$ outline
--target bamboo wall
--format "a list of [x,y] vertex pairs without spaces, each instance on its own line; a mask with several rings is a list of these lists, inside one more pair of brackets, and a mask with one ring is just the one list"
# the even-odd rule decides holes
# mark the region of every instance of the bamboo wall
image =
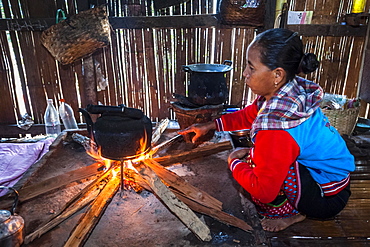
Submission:
[[[247,47],[255,35],[255,28],[208,27],[204,28],[166,28],[120,29],[112,30],[111,46],[99,50],[91,57],[78,61],[71,65],[60,65],[40,43],[41,31],[18,31],[10,26],[10,31],[0,31],[1,46],[0,65],[0,123],[15,124],[21,114],[21,108],[16,96],[17,87],[23,91],[25,109],[34,119],[35,123],[42,123],[47,98],[54,98],[54,104],[59,105],[59,99],[63,98],[76,110],[80,107],[84,107],[89,103],[87,88],[92,76],[95,84],[106,80],[108,87],[96,93],[96,101],[108,105],[126,104],[126,106],[142,109],[154,122],[168,117],[173,120],[176,116],[169,108],[173,93],[186,94],[187,75],[182,69],[182,65],[197,63],[221,63],[225,60],[232,60],[233,69],[227,76],[230,98],[228,103],[244,106],[256,97],[245,87],[242,76],[242,72],[246,64],[245,53]],[[302,37],[307,51],[317,54],[321,63],[319,70],[308,77],[321,85],[326,92],[344,94],[350,97],[356,97],[365,37],[339,37],[319,36],[317,37]],[[106,1],[58,0],[54,1],[48,0],[2,0],[3,7],[2,18],[54,18],[57,9],[65,9],[67,16],[88,8],[90,4],[101,4]],[[153,1],[137,0],[107,0],[110,16],[125,16],[206,14],[215,13],[216,6],[209,0],[192,0],[177,6],[158,11],[153,10]],[[291,0],[289,10],[314,10],[313,23],[328,24],[335,24],[344,13],[349,13],[352,1],[338,0],[311,0],[307,1]],[[86,71],[93,66],[94,74],[90,76]],[[16,86],[15,77],[19,77],[20,87]],[[10,51],[14,51],[14,56],[12,60]],[[79,121],[84,121],[80,116]]]

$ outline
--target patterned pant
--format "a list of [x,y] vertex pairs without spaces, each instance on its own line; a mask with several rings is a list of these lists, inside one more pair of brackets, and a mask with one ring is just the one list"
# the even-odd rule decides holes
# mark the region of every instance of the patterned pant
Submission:
[[266,217],[271,218],[286,218],[291,217],[299,213],[297,209],[296,210],[300,197],[300,186],[299,165],[296,161],[290,168],[287,176],[277,198],[273,202],[266,204],[262,203],[258,200],[252,196],[252,199],[256,206],[256,208],[260,214]]

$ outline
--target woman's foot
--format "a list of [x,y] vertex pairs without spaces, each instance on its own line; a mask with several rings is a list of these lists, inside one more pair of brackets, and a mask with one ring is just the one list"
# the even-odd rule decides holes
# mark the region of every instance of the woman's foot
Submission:
[[288,218],[275,219],[263,218],[261,222],[262,228],[266,231],[272,232],[276,232],[281,231],[294,224],[299,222],[303,221],[306,217],[300,214],[298,214]]

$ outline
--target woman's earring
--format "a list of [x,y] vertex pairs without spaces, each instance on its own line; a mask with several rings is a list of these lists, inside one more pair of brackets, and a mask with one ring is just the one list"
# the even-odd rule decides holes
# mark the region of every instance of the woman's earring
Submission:
[[277,88],[278,84],[277,82],[273,83],[275,84],[275,88]]

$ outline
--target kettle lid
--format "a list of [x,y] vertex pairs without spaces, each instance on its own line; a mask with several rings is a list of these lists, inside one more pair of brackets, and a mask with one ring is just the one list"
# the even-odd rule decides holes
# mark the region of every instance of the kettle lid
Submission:
[[0,224],[1,224],[8,220],[11,216],[11,212],[7,210],[0,210]]

